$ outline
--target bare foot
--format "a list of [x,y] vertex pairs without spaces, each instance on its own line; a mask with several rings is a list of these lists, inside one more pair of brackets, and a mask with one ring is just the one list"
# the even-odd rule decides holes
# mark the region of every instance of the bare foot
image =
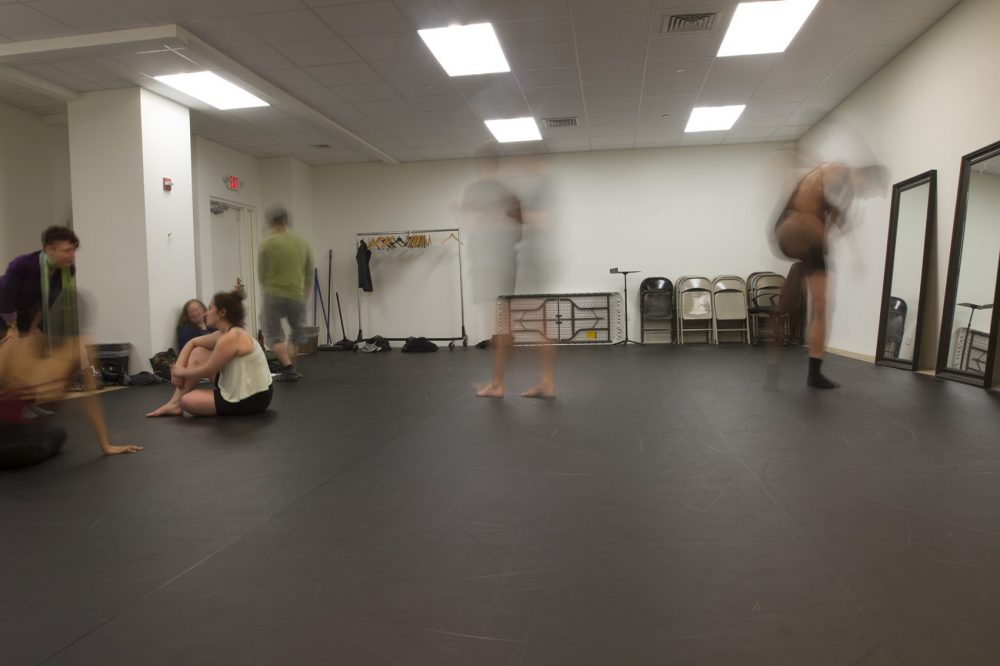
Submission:
[[554,399],[556,396],[554,385],[541,383],[528,390],[521,393],[521,397],[531,398],[550,399]]
[[147,417],[174,416],[182,416],[183,411],[179,404],[168,403],[145,415]]
[[503,398],[504,396],[504,387],[501,383],[499,385],[491,383],[477,390],[475,395],[478,397]]

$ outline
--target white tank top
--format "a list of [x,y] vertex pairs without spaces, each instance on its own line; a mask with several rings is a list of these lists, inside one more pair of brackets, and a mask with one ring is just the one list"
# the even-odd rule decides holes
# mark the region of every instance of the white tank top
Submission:
[[[252,351],[247,354],[233,357],[221,371],[218,380],[218,387],[223,398],[229,403],[237,403],[253,395],[267,390],[272,383],[272,378],[264,352],[258,343],[253,340]],[[242,334],[250,335],[246,331],[239,329]]]

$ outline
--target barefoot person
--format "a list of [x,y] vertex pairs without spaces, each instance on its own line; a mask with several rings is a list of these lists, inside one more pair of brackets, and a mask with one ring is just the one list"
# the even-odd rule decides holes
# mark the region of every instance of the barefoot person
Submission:
[[[235,292],[220,292],[213,297],[206,314],[206,324],[217,331],[190,340],[181,351],[177,362],[171,369],[172,382],[176,388],[168,402],[146,415],[151,417],[188,414],[200,416],[217,416],[251,414],[265,411],[270,404],[273,393],[271,374],[263,351],[257,341],[243,328],[244,318],[243,294]],[[200,378],[216,378],[215,391],[194,390]]]
[[[14,337],[0,341],[0,469],[10,469],[39,463],[60,452],[67,438],[67,432],[62,427],[50,424],[48,417],[39,417],[26,408],[38,402],[47,403],[61,398],[79,373],[81,364],[79,352],[82,346],[79,337],[66,337],[54,343],[42,335],[34,334],[21,337]],[[143,447],[131,444],[115,445],[109,441],[108,432],[100,402],[94,393],[93,376],[84,372],[84,389],[83,405],[104,456],[141,451]]]
[[[846,211],[854,197],[867,196],[882,189],[884,182],[884,167],[878,166],[855,168],[836,163],[824,163],[812,170],[800,181],[775,225],[775,236],[779,249],[788,257],[803,262],[810,303],[810,316],[808,334],[809,358],[808,385],[817,388],[835,388],[839,385],[823,375],[821,369],[827,326],[827,300],[828,278],[826,259],[829,233],[832,227],[844,228]],[[792,302],[792,293],[797,291],[798,285],[787,279],[781,300],[783,308]],[[776,324],[781,317],[771,317]],[[779,337],[776,330],[773,340]]]

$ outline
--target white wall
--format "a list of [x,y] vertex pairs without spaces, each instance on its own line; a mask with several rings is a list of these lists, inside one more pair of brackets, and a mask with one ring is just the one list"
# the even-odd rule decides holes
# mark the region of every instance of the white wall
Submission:
[[[149,273],[148,296],[150,304],[151,345],[153,353],[176,346],[177,304],[182,304],[195,292],[195,267],[191,149],[189,113],[187,108],[142,89],[140,96],[141,108],[143,177],[145,193],[146,245]],[[172,191],[164,191],[162,182],[164,177],[171,178],[173,185]]]
[[[788,263],[774,256],[769,243],[777,202],[781,202],[790,157],[776,144],[747,145],[551,155],[543,173],[552,190],[550,213],[555,225],[550,251],[558,268],[548,286],[551,292],[621,291],[621,277],[607,273],[612,266],[643,271],[630,278],[630,328],[638,326],[637,287],[642,277],[733,274],[744,276],[759,269],[786,272]],[[340,291],[349,338],[356,329],[357,270],[354,255],[355,232],[448,227],[460,223],[456,212],[464,187],[476,177],[473,162],[466,160],[388,166],[372,164],[316,168],[316,209],[332,221],[320,242],[335,248],[335,289]],[[429,335],[423,331],[441,331],[443,320],[450,335],[457,326],[452,314],[457,306],[457,281],[441,251],[420,264],[418,249],[394,259],[379,257],[379,261],[411,262],[412,268],[389,274],[373,265],[376,294],[370,295],[361,319],[366,333]],[[414,294],[408,301],[382,296],[379,291],[396,289]],[[484,335],[467,311],[470,338],[474,343]],[[431,291],[438,303],[432,305],[416,297]],[[390,301],[393,311],[373,307]]]
[[81,239],[81,249],[77,255],[77,282],[80,290],[90,292],[96,307],[90,332],[97,343],[133,343],[130,373],[145,368],[144,359],[149,357],[151,329],[149,314],[149,267],[147,254],[140,93],[138,88],[84,94],[68,104],[74,227]]
[[[930,169],[938,169],[938,223],[932,257],[920,366],[934,368],[961,156],[1000,139],[997,110],[1000,106],[1000,88],[993,63],[1000,61],[1000,43],[995,34],[1000,21],[1000,4],[994,0],[964,0],[800,140],[800,147],[816,159],[836,159],[860,162],[876,158],[887,166],[891,182],[897,182]],[[837,268],[831,287],[836,302],[828,346],[872,356],[876,347],[881,279],[889,211],[889,196],[869,201],[861,210],[862,221],[855,233],[857,249],[841,241],[832,246]]]
[[41,231],[53,224],[66,225],[71,216],[69,156],[68,152],[69,138],[67,125],[48,125],[34,114],[0,103],[0,272],[14,256],[39,249]]

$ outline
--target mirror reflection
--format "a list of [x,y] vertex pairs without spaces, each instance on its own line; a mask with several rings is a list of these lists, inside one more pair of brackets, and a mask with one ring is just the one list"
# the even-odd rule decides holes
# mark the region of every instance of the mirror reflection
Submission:
[[919,309],[921,305],[925,257],[925,241],[932,204],[933,175],[929,173],[894,186],[894,217],[891,226],[895,241],[887,271],[891,283],[886,301],[883,305],[883,335],[881,345],[882,359],[902,362],[912,368],[917,358],[919,327]]
[[1000,248],[1000,156],[994,156],[986,160],[971,164],[969,176],[964,229],[953,310],[951,314],[950,340],[945,365],[947,369],[975,376],[985,376],[997,277],[998,255]]

